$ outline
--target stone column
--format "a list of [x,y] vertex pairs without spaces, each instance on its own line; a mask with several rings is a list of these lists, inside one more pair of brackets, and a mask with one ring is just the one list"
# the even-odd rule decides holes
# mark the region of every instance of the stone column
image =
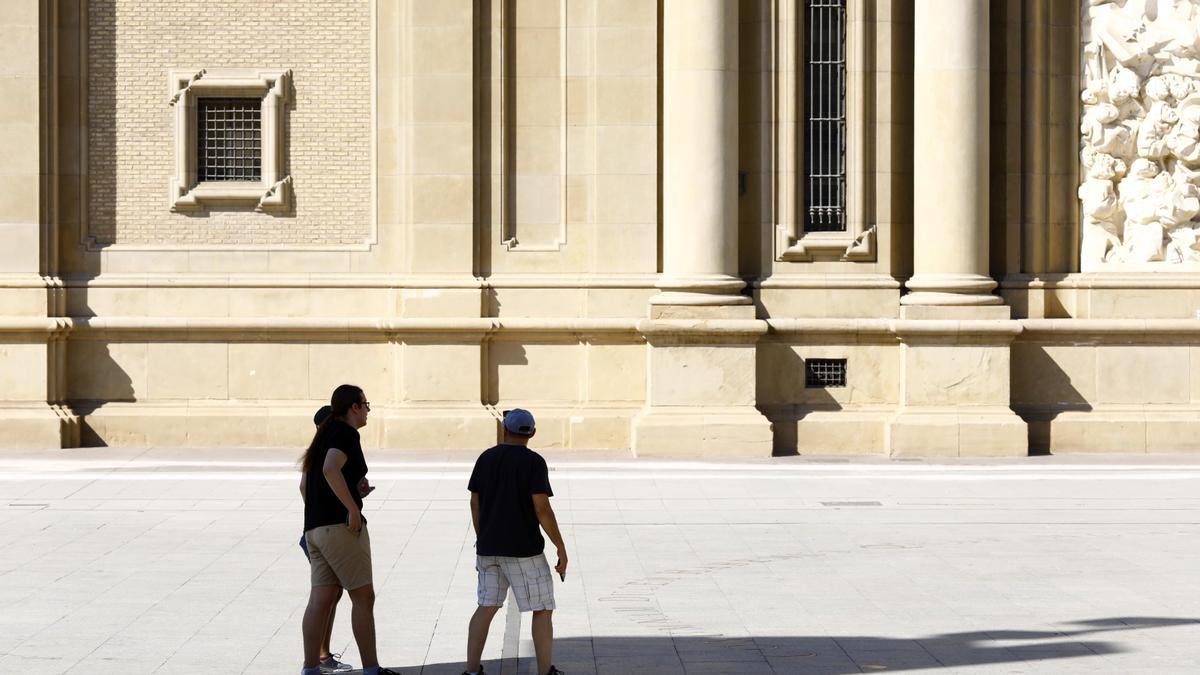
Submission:
[[901,402],[888,426],[886,442],[892,456],[1020,456],[1028,453],[1028,425],[1010,409],[1010,344],[1021,331],[999,296],[991,294],[997,283],[988,276],[989,190],[989,0],[916,0],[914,20],[914,277],[906,283],[911,293],[902,297],[901,319],[893,324],[901,345]]
[[991,293],[997,283],[988,275],[989,105],[989,0],[916,0],[914,20],[914,276],[906,284],[911,293],[901,299],[903,305],[974,306],[1002,304],[1001,298]]
[[770,423],[756,407],[756,342],[767,330],[765,322],[756,320],[751,298],[739,294],[745,283],[737,276],[738,32],[738,0],[665,0],[663,20],[663,206],[663,274],[658,286],[661,292],[651,299],[650,318],[639,323],[639,332],[646,338],[649,355],[645,408],[632,420],[632,449],[637,456],[770,456],[773,442]]
[[7,0],[0,15],[0,43],[23,46],[11,51],[0,65],[0,182],[0,420],[0,447],[58,447],[75,442],[78,427],[76,418],[62,405],[65,358],[64,337],[70,322],[54,317],[62,312],[61,283],[54,278],[57,273],[53,253],[53,183],[51,149],[54,130],[50,92],[56,84],[50,68],[56,5],[35,0]]
[[737,277],[738,5],[737,0],[665,0],[663,20],[663,274],[659,286],[662,292],[650,301],[655,305],[750,305],[751,299],[738,293],[745,284]]

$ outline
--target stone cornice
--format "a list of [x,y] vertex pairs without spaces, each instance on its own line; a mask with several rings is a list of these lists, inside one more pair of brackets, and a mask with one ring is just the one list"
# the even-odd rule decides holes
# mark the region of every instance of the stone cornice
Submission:
[[[108,274],[94,277],[66,276],[61,284],[69,288],[154,288],[161,287],[184,288],[357,288],[434,289],[543,288],[614,289],[654,289],[659,275],[638,275],[605,277],[532,275],[480,278],[465,276],[419,276],[348,274],[198,274],[182,273]],[[4,279],[0,276],[0,287],[4,287]]]

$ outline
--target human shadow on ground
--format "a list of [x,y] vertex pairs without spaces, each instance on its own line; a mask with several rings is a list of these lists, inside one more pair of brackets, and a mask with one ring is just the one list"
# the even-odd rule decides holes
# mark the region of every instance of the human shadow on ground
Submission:
[[[1063,659],[1083,659],[1130,651],[1118,642],[1083,638],[1131,630],[1200,624],[1200,619],[1156,617],[1115,617],[1066,623],[1061,631],[1005,629],[937,634],[918,638],[896,638],[859,635],[729,637],[714,635],[567,637],[554,641],[554,664],[570,675],[590,674],[635,675],[639,673],[702,674],[785,673],[832,675],[866,672],[950,668]],[[513,675],[537,672],[533,658],[484,661],[488,675]],[[393,665],[407,675],[457,675],[463,672],[463,661],[446,663]],[[498,635],[491,635],[490,640],[503,639]]]

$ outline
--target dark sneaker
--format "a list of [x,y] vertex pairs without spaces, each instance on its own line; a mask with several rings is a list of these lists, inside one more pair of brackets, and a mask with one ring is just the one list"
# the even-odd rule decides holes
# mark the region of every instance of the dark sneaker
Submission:
[[565,673],[557,668],[556,666],[552,665],[546,675],[565,675]]
[[[480,668],[478,672],[478,675],[486,675],[485,670],[483,665],[481,664]],[[463,675],[470,675],[470,671],[468,671],[464,670],[462,674]]]
[[378,675],[403,675],[400,671],[388,668],[381,668]]
[[327,675],[337,673],[348,672],[354,670],[353,666],[349,664],[339,661],[341,654],[331,654],[325,658],[320,660],[319,665],[320,670],[323,675]]

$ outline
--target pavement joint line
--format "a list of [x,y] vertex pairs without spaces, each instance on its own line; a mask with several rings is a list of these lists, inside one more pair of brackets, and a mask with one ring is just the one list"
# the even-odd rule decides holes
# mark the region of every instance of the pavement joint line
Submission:
[[[813,475],[794,472],[764,473],[746,473],[718,472],[700,474],[685,472],[665,473],[579,472],[557,471],[552,474],[555,480],[589,481],[634,480],[665,481],[722,481],[835,480],[858,481],[862,480],[944,482],[1095,481],[1117,481],[1140,480],[1175,481],[1200,479],[1200,469],[1166,471],[1156,468],[1099,473],[1008,473],[967,475],[948,473],[914,473],[910,474],[865,472],[850,474]],[[263,480],[296,481],[298,473],[292,471],[139,471],[117,472],[56,471],[24,472],[0,471],[0,481],[205,481],[218,480],[241,481]],[[370,475],[373,480],[421,481],[467,481],[470,472],[408,472],[374,471]]]
[[[552,472],[587,470],[620,471],[727,472],[732,470],[755,473],[847,473],[856,474],[868,471],[906,474],[935,472],[939,473],[1008,472],[1022,473],[1093,472],[1126,473],[1132,471],[1200,471],[1200,463],[1184,464],[1160,464],[1155,462],[1098,464],[1057,464],[1000,462],[983,464],[937,463],[894,463],[869,462],[844,464],[739,462],[583,461],[559,460],[550,457]],[[116,461],[106,460],[56,459],[0,459],[0,469],[13,468],[27,470],[42,468],[85,469],[95,470],[108,469],[120,471],[171,467],[287,469],[295,472],[295,461],[229,461],[223,460],[201,461],[151,460]],[[473,468],[473,461],[438,462],[375,460],[369,463],[373,468],[401,468],[415,471],[426,470],[464,470]]]

